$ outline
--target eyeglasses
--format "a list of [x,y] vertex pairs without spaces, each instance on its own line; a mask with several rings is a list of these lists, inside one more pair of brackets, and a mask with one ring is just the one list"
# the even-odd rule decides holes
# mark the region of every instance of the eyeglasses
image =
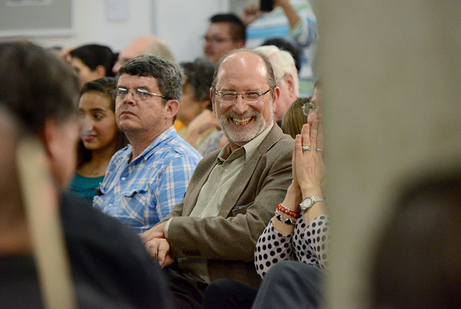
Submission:
[[218,45],[223,43],[227,41],[232,41],[241,40],[238,38],[231,38],[213,37],[203,36],[203,40],[207,43],[209,43],[213,45]]
[[312,97],[309,97],[308,99],[309,101],[307,103],[303,104],[302,108],[303,114],[306,116],[310,116],[308,115],[316,110],[318,110],[318,106],[314,104],[311,100],[312,100]]
[[269,92],[273,87],[271,87],[266,91],[265,92],[259,91],[247,91],[243,92],[227,91],[218,91],[214,89],[215,94],[216,94],[219,101],[223,103],[234,103],[237,99],[239,95],[241,95],[243,100],[248,103],[256,103],[260,101],[261,97]]
[[[159,94],[153,93],[141,88],[136,88],[135,90],[134,88],[132,94],[134,99],[138,101],[143,101],[147,100],[150,96],[155,96],[160,97],[168,101],[168,97]],[[124,88],[120,87],[111,91],[112,97],[117,101],[123,101],[130,91],[131,90]]]

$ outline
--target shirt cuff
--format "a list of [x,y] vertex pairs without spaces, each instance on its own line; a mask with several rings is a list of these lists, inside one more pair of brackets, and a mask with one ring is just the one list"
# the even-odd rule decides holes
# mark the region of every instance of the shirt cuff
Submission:
[[168,232],[169,226],[173,218],[170,218],[167,222],[164,229],[164,234],[166,239],[168,239]]

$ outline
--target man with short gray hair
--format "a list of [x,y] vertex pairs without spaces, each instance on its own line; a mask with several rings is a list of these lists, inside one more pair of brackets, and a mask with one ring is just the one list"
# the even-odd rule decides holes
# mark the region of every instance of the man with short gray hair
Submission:
[[294,59],[290,53],[279,48],[273,45],[261,46],[253,49],[260,52],[267,56],[273,67],[277,85],[280,89],[280,97],[276,107],[274,116],[276,121],[281,121],[285,112],[297,98],[299,95],[299,83],[297,70],[295,64]]
[[193,172],[201,156],[195,149],[178,136],[173,124],[181,99],[183,75],[181,68],[177,64],[153,55],[142,55],[132,59],[120,68],[120,73],[114,95],[116,102],[116,123],[126,136],[130,144],[116,153],[111,159],[104,179],[94,200],[94,205],[104,213],[116,218],[135,229],[139,233],[144,232],[166,217],[175,205],[181,201]]

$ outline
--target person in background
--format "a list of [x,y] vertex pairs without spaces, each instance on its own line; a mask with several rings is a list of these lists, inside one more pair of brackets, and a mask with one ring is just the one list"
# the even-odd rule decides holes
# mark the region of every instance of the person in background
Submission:
[[112,77],[105,77],[85,84],[81,90],[78,110],[81,124],[80,140],[78,146],[77,168],[73,178],[68,188],[71,193],[92,202],[101,182],[103,181],[106,170],[112,156],[120,149],[127,145],[127,140],[123,132],[118,129],[115,119],[115,101],[112,94],[116,87],[116,80]]
[[70,51],[70,64],[74,69],[80,80],[81,85],[94,80],[108,76],[114,76],[112,72],[112,68],[116,60],[116,56],[109,47],[95,44],[90,44],[78,47]]
[[115,95],[116,105],[116,122],[120,130],[124,132],[129,142],[128,146],[119,151],[112,157],[103,181],[93,203],[95,207],[104,213],[118,219],[138,232],[139,234],[149,229],[168,215],[174,206],[181,201],[197,164],[201,158],[200,154],[191,146],[178,136],[173,124],[174,119],[179,109],[182,91],[183,73],[179,65],[154,55],[141,55],[130,60],[120,68]]
[[282,120],[282,125],[281,127],[283,132],[291,136],[295,139],[297,134],[301,134],[302,126],[308,122],[306,116],[310,104],[311,98],[302,97],[297,99],[289,108],[285,113]]
[[273,67],[277,85],[280,89],[280,98],[277,104],[274,116],[275,120],[280,123],[285,112],[299,96],[299,81],[294,59],[288,51],[281,50],[277,47],[272,45],[273,46],[259,46],[254,50],[261,52],[267,56]]
[[323,134],[319,121],[319,87],[314,89],[314,98],[307,109],[302,109],[306,114],[308,124],[303,125],[301,133],[296,136],[293,157],[293,182],[289,187],[283,202],[277,205],[274,215],[258,240],[254,252],[256,270],[263,280],[259,290],[229,279],[220,279],[210,284],[206,290],[203,303],[205,309],[218,308],[322,308],[322,295],[321,286],[324,269],[328,267],[328,241],[329,223],[324,195],[321,184],[324,177],[325,169],[322,157],[323,147]]
[[[165,282],[156,264],[151,261],[137,235],[118,221],[102,214],[87,203],[63,191],[74,172],[78,131],[77,103],[79,83],[73,71],[56,56],[35,44],[13,43],[0,43],[0,107],[8,110],[6,115],[0,111],[1,141],[5,149],[1,159],[0,178],[0,305],[6,308],[41,308],[43,299],[40,295],[41,284],[38,279],[38,266],[33,256],[33,236],[29,232],[23,194],[20,186],[17,159],[18,143],[25,137],[33,137],[44,150],[43,155],[41,177],[50,176],[50,191],[40,192],[41,197],[46,196],[44,218],[54,211],[59,212],[79,308],[148,308],[155,304],[161,308],[167,308],[168,302]],[[4,129],[3,114],[8,122],[17,124]],[[59,202],[58,209],[46,201]]]
[[232,50],[244,47],[246,39],[245,26],[237,15],[229,13],[227,14],[219,14],[213,15],[210,19],[210,23],[205,34],[204,39],[203,52],[204,50],[204,58],[215,63],[225,54]]
[[155,55],[167,60],[174,62],[175,58],[171,50],[165,42],[159,38],[155,36],[142,36],[133,39],[125,46],[123,50],[119,53],[118,58],[112,69],[112,70],[115,75],[119,75],[119,71],[121,67],[125,64],[131,59],[143,54]]
[[281,50],[288,51],[292,56],[294,60],[296,69],[298,73],[298,77],[301,69],[301,57],[303,52],[301,48],[297,47],[293,42],[289,40],[284,38],[280,38],[276,37],[277,38],[271,38],[264,41],[260,46],[268,46],[272,45],[277,47]]
[[220,129],[218,121],[212,112],[212,104],[209,92],[212,85],[213,77],[215,66],[212,62],[201,59],[197,59],[192,62],[183,62],[180,64],[184,70],[185,78],[180,106],[177,116],[177,120],[180,120],[187,127],[177,133],[196,149],[203,140],[207,136]]
[[300,93],[304,96],[309,96],[313,94],[314,75],[312,66],[315,52],[315,43],[317,39],[317,21],[312,6],[308,0],[273,0],[274,8],[271,12],[263,12],[260,10],[259,3],[252,4],[244,8],[242,16],[242,20],[247,27],[247,47],[253,48],[261,45],[264,40],[276,37],[282,37],[291,41],[298,47],[303,49],[301,68],[299,73],[300,81]]

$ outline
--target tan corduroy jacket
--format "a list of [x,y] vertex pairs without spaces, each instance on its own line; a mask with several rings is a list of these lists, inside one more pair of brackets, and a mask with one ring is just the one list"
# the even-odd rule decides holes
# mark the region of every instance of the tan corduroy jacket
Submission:
[[290,136],[283,134],[279,126],[275,124],[254,154],[246,163],[239,175],[225,196],[218,216],[205,218],[189,217],[194,207],[201,189],[217,162],[218,150],[211,153],[201,160],[197,166],[183,200],[173,208],[172,212],[165,220],[173,217],[168,229],[168,241],[170,245],[170,253],[173,258],[198,258],[208,260],[208,270],[211,281],[221,278],[230,278],[255,287],[259,286],[260,280],[254,268],[254,250],[256,242],[268,223],[274,212],[277,204],[282,202],[292,179],[292,160],[293,140]]

